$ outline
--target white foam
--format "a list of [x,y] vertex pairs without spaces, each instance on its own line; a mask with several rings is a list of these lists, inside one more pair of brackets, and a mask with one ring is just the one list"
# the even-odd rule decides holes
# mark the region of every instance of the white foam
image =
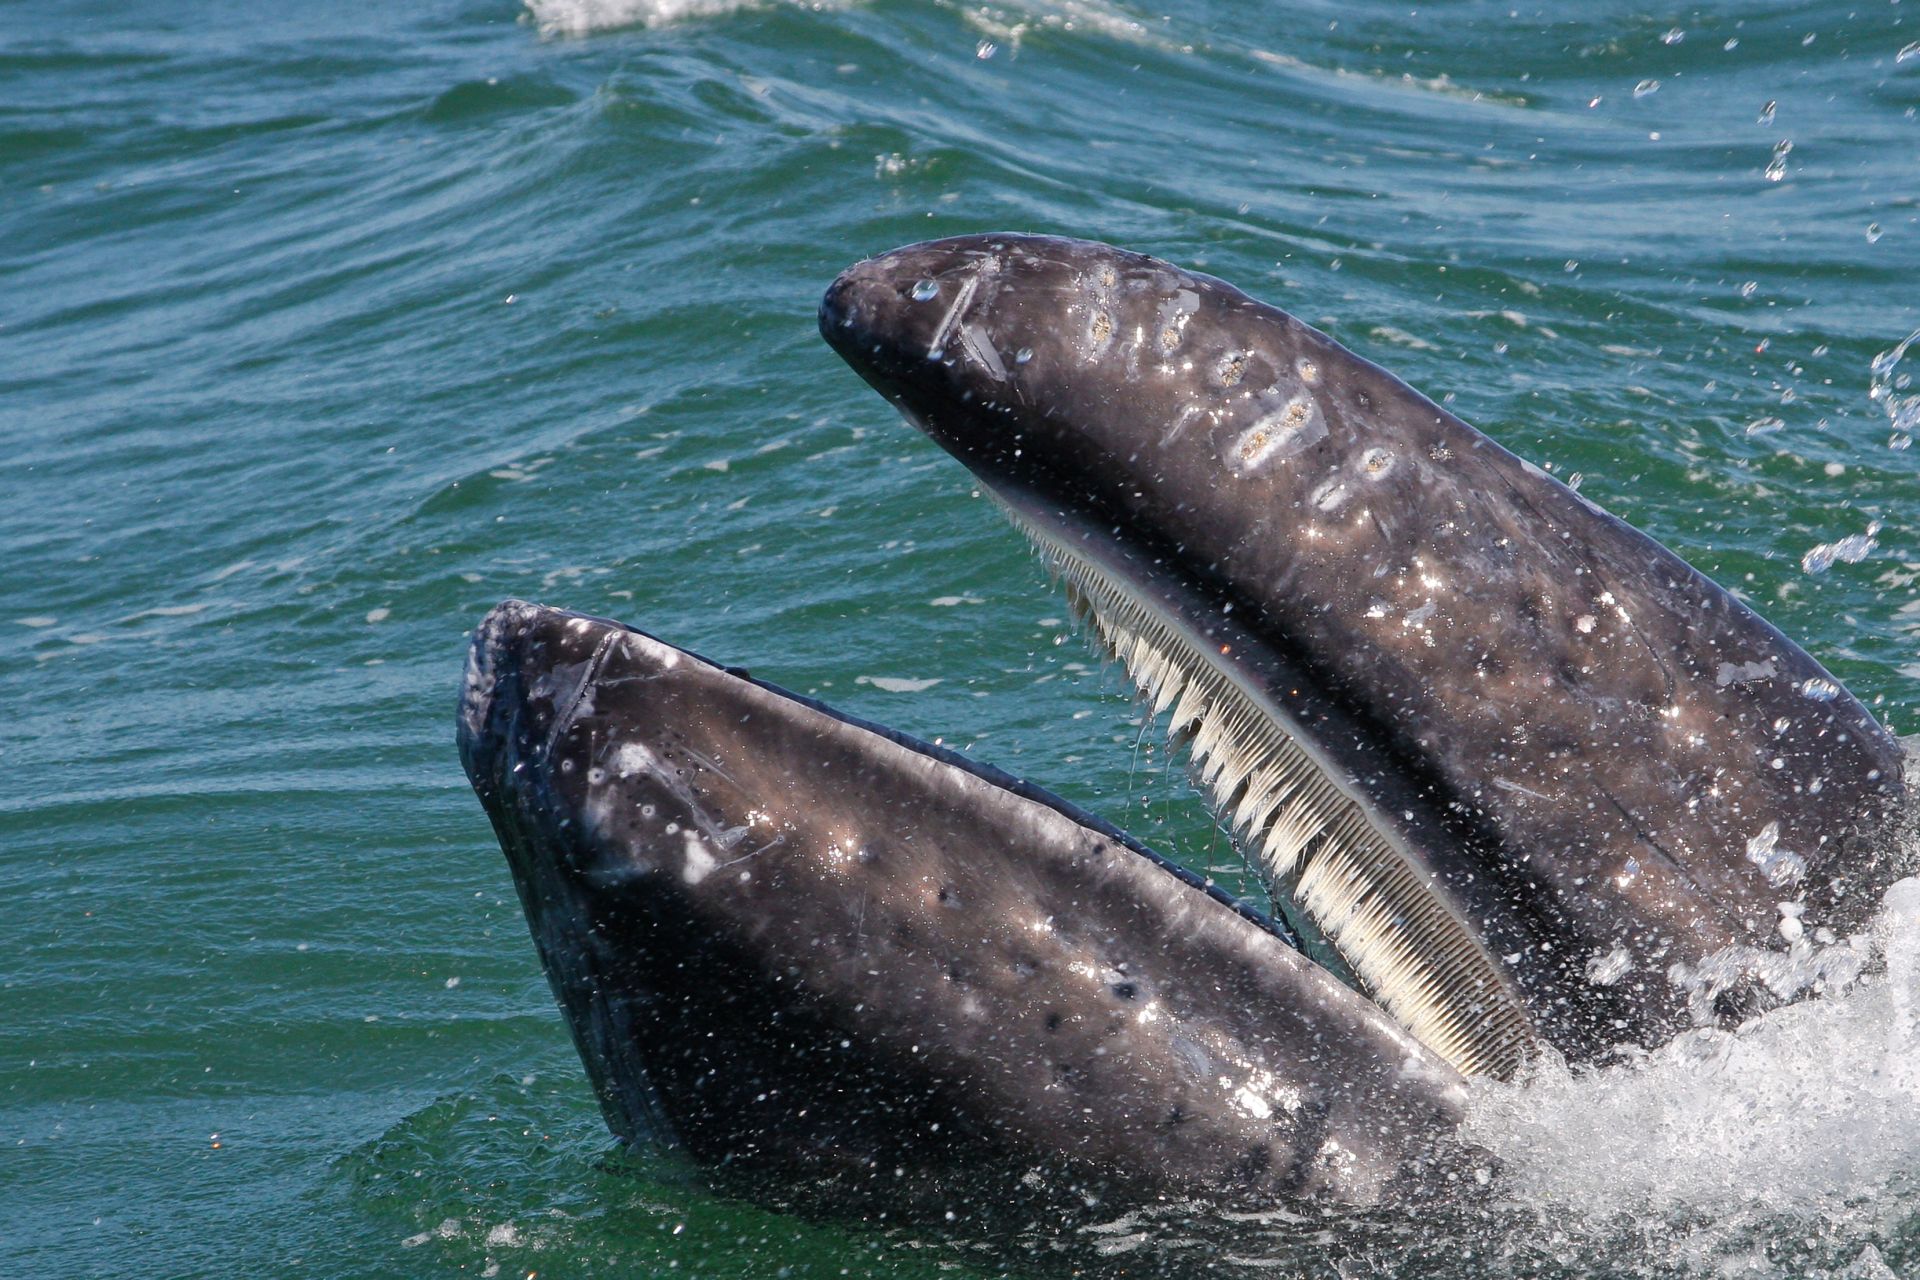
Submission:
[[669,26],[686,20],[718,16],[740,10],[764,7],[760,0],[525,0],[529,16],[541,33],[547,36],[581,37],[602,31],[638,26],[653,28]]
[[[1783,1218],[1814,1217],[1831,1243],[1864,1242],[1885,1224],[1876,1205],[1920,1170],[1920,879],[1907,879],[1889,889],[1873,927],[1863,937],[1823,947],[1800,941],[1792,950],[1795,964],[1823,994],[1775,1010],[1735,1031],[1698,1030],[1634,1062],[1576,1073],[1550,1066],[1520,1084],[1475,1080],[1464,1135],[1500,1160],[1506,1193],[1518,1207],[1547,1212],[1570,1231],[1604,1237],[1628,1228],[1684,1270],[1714,1272],[1731,1257],[1754,1263],[1753,1242],[1776,1233]],[[1766,1264],[1739,1274],[1772,1277],[1799,1273]],[[1859,978],[1851,975],[1870,954],[1885,962]]]

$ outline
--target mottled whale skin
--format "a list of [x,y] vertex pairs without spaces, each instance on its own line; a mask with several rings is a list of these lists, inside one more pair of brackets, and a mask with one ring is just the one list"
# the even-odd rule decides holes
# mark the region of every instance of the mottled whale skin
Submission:
[[615,623],[510,600],[489,614],[473,636],[457,735],[463,762],[508,857],[541,959],[614,1133],[676,1141],[702,1162],[890,1190],[953,1170],[1015,1183],[1039,1169],[1088,1196],[1243,1195],[1369,1204],[1404,1201],[1447,1186],[1471,1166],[1448,1137],[1461,1112],[1462,1078],[1364,999],[1298,953],[1280,932],[1066,802],[954,753],[838,714]]
[[[1903,791],[1899,745],[1820,665],[1734,597],[1660,546],[1313,328],[1219,280],[1103,244],[1006,233],[912,245],[854,265],[833,282],[820,309],[821,332],[856,371],[970,469],[1055,556],[1112,562],[1092,578],[1159,600],[1141,615],[1167,619],[1258,706],[1241,719],[1285,721],[1369,821],[1432,917],[1428,951],[1368,952],[1406,917],[1400,906],[1356,945],[1362,984],[1402,1015],[1470,968],[1473,982],[1427,1001],[1426,1015],[1470,1069],[1508,1075],[1543,1046],[1582,1062],[1629,1043],[1656,1045],[1700,1015],[1699,990],[1682,980],[1706,958],[1781,945],[1782,903],[1808,927],[1855,928],[1894,874],[1882,836]],[[1496,1042],[1474,1043],[1487,1009],[1509,1025]],[[1214,793],[1229,808],[1249,784],[1231,776]],[[1720,991],[1721,1013],[1736,1013],[1752,992]]]

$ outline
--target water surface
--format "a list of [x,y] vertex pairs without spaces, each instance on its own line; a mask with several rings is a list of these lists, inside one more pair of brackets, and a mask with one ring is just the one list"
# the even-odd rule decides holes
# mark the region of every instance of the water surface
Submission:
[[417,5],[75,3],[10,8],[0,59],[0,682],[10,726],[0,749],[0,1247],[29,1275],[927,1275],[1254,1267],[1301,1275],[1614,1273],[1874,1276],[1920,1269],[1920,1111],[1885,1067],[1911,1048],[1911,992],[1891,980],[1726,1050],[1696,1046],[1637,1075],[1488,1101],[1490,1126],[1527,1152],[1523,1199],[1485,1220],[1435,1226],[1173,1215],[993,1242],[776,1215],[712,1193],[671,1159],[613,1152],[536,964],[503,863],[454,759],[451,716],[466,628],[506,595],[608,614],[1040,779],[1203,868],[1238,867],[1110,675],[1067,632],[1064,603],[959,468],[903,425],[814,336],[813,307],[831,275],[860,255],[933,235],[1006,228],[1097,236],[1214,272],[1301,314],[1669,544],[1802,640],[1903,734],[1920,729],[1913,367],[1887,354],[1920,325],[1920,18],[1885,1],[1707,7],[1193,3],[1170,15],[1115,0],[745,5],[716,0],[441,0]]

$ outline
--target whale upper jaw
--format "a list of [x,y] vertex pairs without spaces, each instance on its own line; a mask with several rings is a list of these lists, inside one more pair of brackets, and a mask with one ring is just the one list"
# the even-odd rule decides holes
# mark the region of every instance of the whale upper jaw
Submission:
[[619,624],[509,600],[475,630],[458,720],[461,758],[507,854],[540,957],[613,1131],[679,1143],[704,1162],[829,1180],[892,1200],[922,1183],[951,1198],[954,1177],[1069,1187],[1075,1196],[1273,1195],[1361,1204],[1402,1201],[1455,1185],[1473,1160],[1451,1144],[1463,1097],[1461,1077],[1358,995],[1299,954],[1283,931],[1071,805],[991,768],[753,680]]
[[[1318,331],[1218,280],[1103,244],[1012,234],[961,237],[906,247],[851,266],[825,293],[821,333],[862,377],[977,476],[1065,581],[1095,639],[1116,655],[1171,733],[1194,743],[1197,780],[1268,871],[1302,932],[1324,934],[1375,1000],[1463,1071],[1507,1075],[1547,1049],[1579,1061],[1668,1038],[1698,1012],[1698,994],[1670,977],[1726,950],[1779,945],[1782,903],[1805,925],[1851,930],[1898,871],[1883,835],[1904,794],[1898,744],[1819,664],[1724,591],[1659,546]],[[1750,1012],[1757,991],[1717,992],[1724,1012]]]

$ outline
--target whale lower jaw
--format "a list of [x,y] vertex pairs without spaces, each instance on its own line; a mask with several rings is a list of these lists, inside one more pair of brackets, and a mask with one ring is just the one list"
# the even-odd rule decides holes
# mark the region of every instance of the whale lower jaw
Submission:
[[1464,1102],[1463,1078],[1371,1003],[1297,952],[1286,931],[1063,800],[949,751],[852,719],[609,621],[508,601],[476,630],[459,720],[461,757],[506,852],[544,968],[614,1133],[676,1142],[702,1162],[878,1186],[971,1170],[1017,1182],[1033,1171],[1124,1198],[1245,1194],[1372,1204],[1426,1196],[1473,1160],[1451,1138]]

